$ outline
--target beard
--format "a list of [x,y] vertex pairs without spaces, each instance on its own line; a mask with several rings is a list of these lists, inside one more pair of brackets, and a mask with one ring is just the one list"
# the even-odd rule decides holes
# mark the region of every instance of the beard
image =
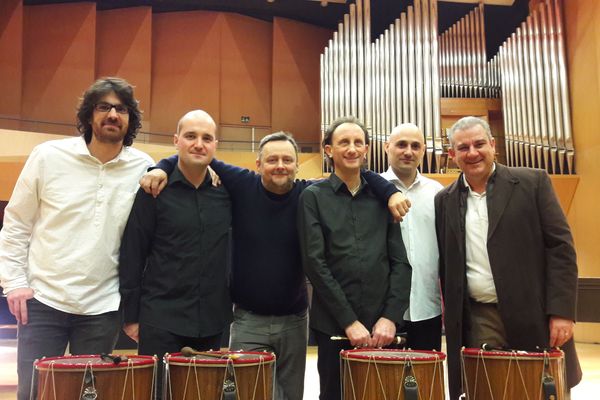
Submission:
[[[112,125],[106,125],[98,129],[93,129],[93,135],[96,140],[101,143],[110,144],[115,144],[122,143],[127,131],[121,127],[116,126]],[[112,127],[114,129],[107,129],[108,126]]]

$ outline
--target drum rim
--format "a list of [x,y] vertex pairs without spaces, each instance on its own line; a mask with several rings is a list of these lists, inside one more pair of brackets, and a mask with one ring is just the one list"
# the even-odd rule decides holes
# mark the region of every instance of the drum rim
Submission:
[[68,370],[82,370],[87,365],[86,363],[72,364],[63,364],[56,362],[63,360],[70,360],[88,358],[97,358],[102,363],[95,363],[91,366],[96,369],[116,370],[120,368],[125,368],[131,365],[135,367],[155,365],[156,360],[156,356],[140,355],[122,355],[128,358],[117,365],[110,361],[105,361],[100,358],[102,356],[95,354],[88,354],[86,355],[74,355],[64,356],[44,357],[34,361],[34,367],[37,369],[48,369],[52,365],[53,369]]
[[553,349],[545,353],[543,352],[512,351],[486,351],[476,348],[467,348],[463,347],[461,350],[461,354],[467,357],[478,357],[480,356],[487,357],[491,359],[497,358],[497,359],[510,357],[512,358],[516,357],[523,360],[530,359],[542,359],[546,357],[554,359],[558,359],[563,358],[564,354],[562,350]]
[[[408,358],[412,361],[421,362],[434,362],[446,360],[446,354],[442,352],[431,350],[411,350],[389,349],[365,348],[359,348],[361,349],[340,350],[340,357],[344,359],[353,360],[366,360],[389,361],[401,361]],[[363,351],[376,352],[389,352],[398,354],[411,353],[423,354],[425,356],[411,357],[412,356],[397,357],[378,355],[360,355],[359,352],[365,352]]]
[[171,365],[187,365],[191,364],[206,365],[225,365],[231,360],[232,363],[236,365],[255,365],[258,363],[269,363],[274,362],[276,358],[274,354],[270,352],[248,351],[217,351],[212,350],[205,353],[219,354],[223,355],[234,354],[255,355],[257,357],[238,359],[231,359],[226,358],[220,359],[213,359],[209,358],[203,359],[197,359],[195,357],[187,357],[182,355],[182,353],[167,353],[164,357],[165,362]]

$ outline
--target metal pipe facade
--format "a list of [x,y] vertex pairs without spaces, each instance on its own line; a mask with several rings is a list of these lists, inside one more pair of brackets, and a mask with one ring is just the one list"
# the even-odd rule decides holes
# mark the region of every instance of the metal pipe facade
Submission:
[[393,127],[404,122],[416,123],[423,132],[427,151],[421,168],[423,172],[439,172],[444,151],[442,142],[440,97],[471,98],[502,98],[507,165],[543,168],[554,174],[574,174],[574,152],[570,116],[561,0],[543,0],[535,7],[527,18],[503,44],[496,55],[488,61],[486,50],[484,5],[480,4],[443,33],[438,33],[438,0],[416,0],[377,38],[371,39],[370,0],[355,0],[321,56],[321,121],[323,130],[333,121],[341,116],[354,115],[364,122],[373,138],[367,162],[370,169],[380,173],[388,167],[384,144]]
[[562,16],[562,3],[558,0],[546,0],[539,3],[532,11],[530,15],[510,38],[503,43],[497,55],[501,69],[504,118],[506,135],[507,161],[509,165],[542,168],[553,174],[574,174],[574,151],[572,139],[565,60],[564,34]]

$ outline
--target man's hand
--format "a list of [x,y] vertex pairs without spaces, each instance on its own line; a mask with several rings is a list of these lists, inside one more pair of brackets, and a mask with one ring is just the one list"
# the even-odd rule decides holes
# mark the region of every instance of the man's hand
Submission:
[[396,327],[393,321],[383,317],[381,317],[376,323],[373,328],[372,339],[373,344],[371,345],[374,347],[384,347],[392,343],[395,338],[396,331]]
[[9,307],[9,311],[13,314],[19,323],[25,326],[28,322],[27,300],[33,298],[34,294],[33,289],[29,288],[18,288],[8,292],[7,297],[7,302]]
[[218,187],[221,185],[221,181],[219,176],[209,165],[207,168],[211,178],[213,187]]
[[394,219],[394,221],[399,222],[403,220],[403,218],[409,210],[411,204],[409,200],[401,192],[397,192],[391,196],[388,200],[388,208]]
[[139,342],[139,323],[125,323],[123,327],[123,331],[124,331],[126,335],[136,342],[136,343]]
[[166,172],[160,169],[154,169],[151,171],[146,173],[140,180],[140,185],[143,190],[147,193],[151,195],[156,198],[163,189],[167,185],[168,181]]
[[559,347],[563,345],[572,338],[573,334],[574,326],[575,325],[574,321],[556,316],[551,316],[549,323],[550,337],[549,341],[550,347]]
[[369,332],[362,323],[358,321],[355,321],[345,329],[346,336],[350,341],[351,345],[355,347],[363,347],[372,346],[372,340]]

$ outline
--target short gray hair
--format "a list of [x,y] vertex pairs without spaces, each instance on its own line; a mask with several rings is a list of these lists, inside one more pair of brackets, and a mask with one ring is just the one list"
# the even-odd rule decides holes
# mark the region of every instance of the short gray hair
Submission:
[[296,159],[298,159],[298,154],[299,150],[296,142],[291,133],[282,131],[278,131],[265,136],[261,140],[259,144],[258,153],[258,159],[260,160],[262,156],[262,151],[265,145],[270,142],[275,141],[286,141],[292,144],[296,155]]
[[448,139],[451,145],[453,141],[452,139],[454,134],[458,131],[462,131],[470,129],[478,125],[482,127],[486,133],[490,141],[493,140],[490,127],[486,120],[478,117],[471,116],[467,116],[460,119],[455,123],[452,126],[448,132]]

